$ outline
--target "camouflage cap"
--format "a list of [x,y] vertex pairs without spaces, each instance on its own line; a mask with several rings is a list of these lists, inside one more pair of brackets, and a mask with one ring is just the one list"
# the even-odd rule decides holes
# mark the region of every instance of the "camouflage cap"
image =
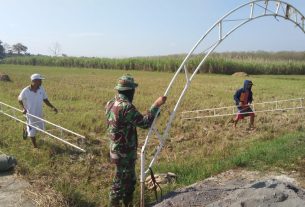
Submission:
[[118,79],[118,82],[114,89],[121,91],[130,90],[135,89],[138,85],[138,84],[134,82],[134,78],[131,75],[127,74],[125,75],[124,75]]

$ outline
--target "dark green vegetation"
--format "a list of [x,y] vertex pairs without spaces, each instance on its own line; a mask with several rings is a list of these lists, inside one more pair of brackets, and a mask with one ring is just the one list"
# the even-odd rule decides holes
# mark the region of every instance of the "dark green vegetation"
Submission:
[[[37,187],[36,192],[43,194],[42,199],[48,197],[47,187],[56,191],[58,195],[47,201],[50,206],[105,206],[108,198],[108,190],[111,180],[113,169],[108,160],[108,141],[105,133],[104,104],[115,95],[114,87],[118,77],[127,72],[132,74],[140,85],[136,91],[134,103],[140,111],[145,112],[157,97],[162,95],[173,74],[169,73],[136,71],[79,69],[71,68],[7,65],[1,64],[0,72],[8,74],[13,82],[0,82],[0,100],[7,103],[18,107],[17,97],[22,88],[29,84],[29,78],[32,73],[39,72],[47,77],[43,84],[48,94],[49,98],[60,111],[56,116],[46,107],[44,111],[46,119],[87,136],[88,140],[85,147],[89,153],[79,153],[42,134],[38,138],[39,150],[34,150],[29,140],[23,141],[21,134],[22,125],[0,114],[0,151],[16,156],[18,163],[17,172],[28,179]],[[247,121],[240,122],[236,130],[227,122],[230,117],[181,122],[180,117],[180,111],[227,106],[233,105],[232,96],[236,89],[242,86],[243,78],[225,75],[205,74],[199,74],[193,81],[191,86],[184,99],[173,124],[169,138],[163,151],[154,168],[154,172],[159,173],[171,171],[177,174],[178,182],[164,189],[166,191],[187,185],[228,169],[239,167],[255,170],[294,170],[304,175],[305,170],[305,150],[304,111],[297,111],[257,114],[255,131],[246,131]],[[289,76],[279,75],[255,75],[248,77],[256,84],[253,88],[255,102],[260,102],[300,97],[304,97],[305,77],[300,75]],[[163,128],[178,95],[184,78],[182,74],[169,95],[166,107],[161,110],[160,124]],[[139,130],[139,146],[142,146],[147,131]],[[151,143],[147,154],[149,158],[156,144],[155,137]],[[147,191],[147,199],[151,200],[153,193]],[[136,200],[140,199],[137,193]],[[137,170],[139,173],[139,162]]]
[[[241,71],[251,74],[305,74],[305,52],[279,52],[275,53],[261,52],[232,52],[230,53],[218,53],[211,55],[200,69],[200,73],[207,73],[230,74]],[[33,65],[45,66],[68,67],[86,68],[109,69],[135,70],[173,72],[177,70],[185,56],[186,55],[173,55],[169,56],[144,57],[124,58],[99,58],[77,57],[61,57],[39,56],[16,56],[8,57],[3,60],[3,63],[8,64]],[[201,60],[202,56],[198,55],[191,58],[187,65],[189,70],[193,70]]]

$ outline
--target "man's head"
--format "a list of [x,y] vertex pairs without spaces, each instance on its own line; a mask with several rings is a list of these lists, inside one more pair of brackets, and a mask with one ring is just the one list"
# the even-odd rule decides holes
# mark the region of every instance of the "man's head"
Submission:
[[115,88],[118,92],[119,93],[124,95],[128,98],[130,102],[132,102],[135,91],[135,89],[138,85],[138,84],[134,82],[134,78],[131,75],[127,74],[119,78],[118,81],[117,86],[116,84]]
[[32,74],[31,77],[31,82],[32,82],[31,84],[32,86],[37,87],[41,86],[43,78],[44,79],[45,79],[42,75],[35,73],[37,74]]
[[250,80],[245,80],[244,83],[244,88],[248,90],[252,90],[251,89],[253,85],[253,82]]

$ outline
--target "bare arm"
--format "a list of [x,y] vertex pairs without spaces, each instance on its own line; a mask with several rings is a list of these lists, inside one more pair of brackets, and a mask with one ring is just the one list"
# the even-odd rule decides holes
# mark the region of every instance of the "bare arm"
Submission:
[[45,104],[51,108],[52,108],[55,113],[59,113],[58,112],[57,108],[56,108],[52,105],[48,99],[45,99],[43,100]]
[[27,111],[24,106],[23,102],[20,100],[18,101],[21,106],[23,109],[23,114],[26,114],[27,112]]

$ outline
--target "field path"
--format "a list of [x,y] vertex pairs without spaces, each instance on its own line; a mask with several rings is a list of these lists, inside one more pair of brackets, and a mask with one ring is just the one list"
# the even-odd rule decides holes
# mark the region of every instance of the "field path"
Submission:
[[36,207],[36,206],[32,200],[27,197],[25,193],[27,188],[31,185],[26,181],[19,177],[15,174],[9,173],[0,173],[0,206],[3,207],[32,207]]

